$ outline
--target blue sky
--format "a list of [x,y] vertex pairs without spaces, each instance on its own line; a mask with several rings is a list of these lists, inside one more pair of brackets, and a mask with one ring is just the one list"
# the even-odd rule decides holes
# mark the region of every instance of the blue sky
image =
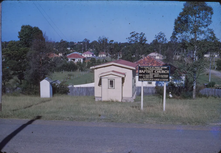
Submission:
[[[18,40],[18,33],[21,29],[22,25],[38,26],[46,35],[50,41],[59,41],[62,39],[68,41],[72,41],[76,42],[81,41],[86,38],[91,42],[98,39],[99,36],[108,38],[109,40],[113,40],[119,42],[127,42],[126,38],[130,36],[130,32],[134,31],[139,32],[144,32],[149,44],[161,30],[165,34],[167,39],[169,40],[173,30],[174,25],[174,21],[182,10],[184,2],[144,1],[2,1],[2,41]],[[206,3],[213,8],[214,14],[212,19],[213,21],[210,27],[214,30],[217,37],[221,40],[221,4],[214,2]]]

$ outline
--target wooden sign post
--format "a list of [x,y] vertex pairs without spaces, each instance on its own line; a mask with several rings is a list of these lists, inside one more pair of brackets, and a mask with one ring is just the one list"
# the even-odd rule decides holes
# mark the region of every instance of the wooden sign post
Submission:
[[142,81],[141,90],[141,110],[143,110],[143,81],[164,81],[164,87],[163,104],[163,111],[165,111],[166,99],[166,82],[169,81],[170,71],[170,67],[168,66],[153,67],[151,66],[139,66],[138,73],[138,80],[141,81]]

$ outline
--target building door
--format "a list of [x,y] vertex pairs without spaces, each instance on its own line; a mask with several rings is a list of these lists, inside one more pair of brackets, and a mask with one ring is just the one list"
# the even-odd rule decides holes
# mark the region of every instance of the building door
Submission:
[[102,77],[102,86],[101,90],[102,96],[102,101],[122,101],[122,78],[120,77],[116,77],[117,76],[113,77]]

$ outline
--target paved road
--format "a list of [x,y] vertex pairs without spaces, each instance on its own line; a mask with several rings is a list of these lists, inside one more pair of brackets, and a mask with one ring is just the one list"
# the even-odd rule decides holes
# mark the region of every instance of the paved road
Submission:
[[[220,71],[212,70],[211,69],[211,74],[213,74],[218,77],[221,78],[221,72]],[[209,73],[209,69],[207,69],[208,74]]]
[[221,149],[221,130],[220,126],[193,126],[171,125],[161,125],[139,124],[106,123],[96,123],[60,121],[27,120],[0,119],[0,149],[2,152],[13,153],[218,153]]

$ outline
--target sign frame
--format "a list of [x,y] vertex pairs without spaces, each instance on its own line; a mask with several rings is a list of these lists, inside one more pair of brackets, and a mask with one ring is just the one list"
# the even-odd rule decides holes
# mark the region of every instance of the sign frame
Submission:
[[138,81],[156,81],[169,82],[170,80],[170,66],[139,66],[138,69]]
[[[163,81],[164,83],[163,101],[163,111],[165,111],[166,103],[166,82],[169,82],[170,80],[170,66],[139,66],[138,69],[138,81],[142,81],[141,90],[141,110],[143,110],[143,81]],[[141,68],[144,70],[140,71],[140,69]],[[151,68],[151,70],[148,70],[148,68]],[[153,77],[155,76],[155,73],[157,77]],[[140,79],[140,75],[141,77],[143,79]],[[152,77],[152,78],[150,77],[151,75]],[[151,72],[152,70],[152,74]],[[149,73],[149,77],[148,75]],[[168,78],[165,78],[166,77]]]

